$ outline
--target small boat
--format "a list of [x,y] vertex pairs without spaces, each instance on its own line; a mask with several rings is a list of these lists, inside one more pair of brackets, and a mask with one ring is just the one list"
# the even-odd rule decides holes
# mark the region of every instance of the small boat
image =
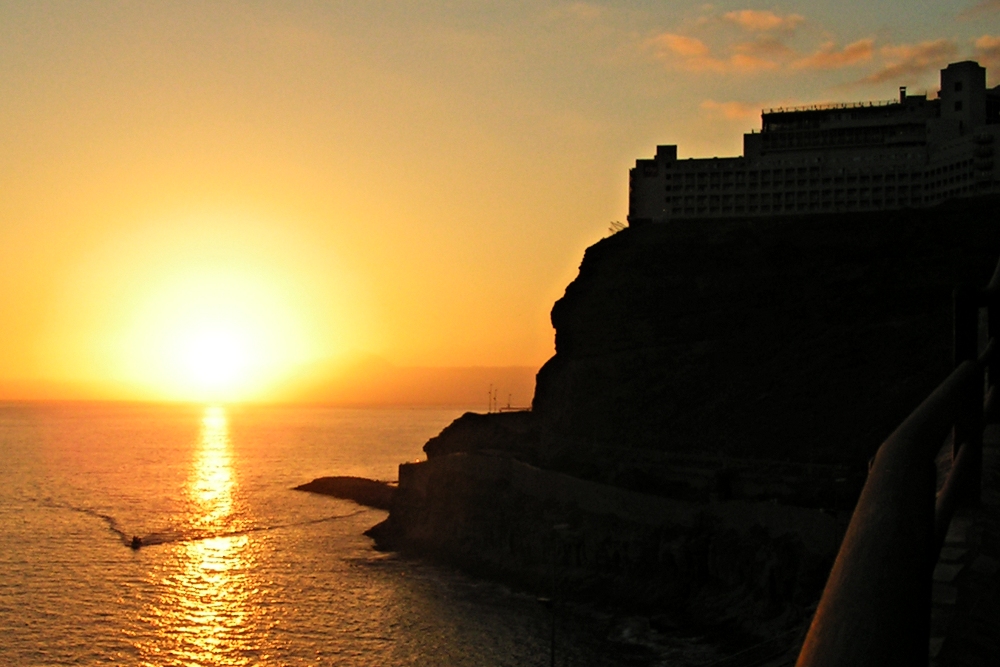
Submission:
[[138,550],[142,545],[142,539],[138,536],[133,536],[131,541],[130,546],[133,550]]

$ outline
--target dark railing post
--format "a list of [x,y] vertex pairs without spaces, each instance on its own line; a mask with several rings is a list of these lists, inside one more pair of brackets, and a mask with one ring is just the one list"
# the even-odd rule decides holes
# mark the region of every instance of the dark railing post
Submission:
[[936,468],[932,462],[956,416],[967,385],[977,380],[978,363],[966,362],[953,372],[896,430],[878,450],[796,664],[800,667],[898,667],[927,664],[931,603],[931,580],[928,559],[936,542],[935,517]]
[[[985,306],[987,310],[987,340],[1000,339],[1000,262],[999,260],[993,275],[983,293],[981,305]],[[993,394],[993,389],[1000,381],[1000,354],[995,354],[988,360],[986,372],[987,397],[988,401],[987,406],[992,409],[994,401],[1000,398]],[[986,414],[984,418],[988,421],[996,419],[994,414]]]
[[973,360],[977,358],[978,336],[978,310],[980,297],[978,291],[963,287],[954,289],[953,296],[954,326],[953,332],[954,344],[954,362],[955,368],[967,360]]
[[[959,289],[954,292],[954,351],[956,368],[884,442],[875,457],[797,661],[797,667],[880,667],[928,664],[931,599],[931,574],[956,505],[980,501],[982,478],[982,437],[985,424],[1000,422],[1000,400],[995,389],[1000,382],[1000,284],[1000,262],[986,290]],[[950,428],[953,436],[952,467],[943,487],[937,492],[935,459]],[[986,349],[979,350],[979,308],[987,307]]]
[[[984,291],[984,303],[987,310],[987,339],[992,340],[1000,338],[1000,297],[1000,291],[988,290]],[[986,364],[986,390],[988,399],[1000,379],[1000,355],[994,353]],[[994,415],[986,415],[988,420]]]
[[[965,388],[956,418],[952,436],[952,461],[956,458],[962,445],[969,447],[967,454],[967,474],[958,490],[958,499],[961,504],[978,504],[981,494],[983,408],[983,381],[981,379]],[[976,361],[979,353],[979,307],[983,296],[980,291],[961,286],[953,292],[954,316],[954,361],[956,368],[966,361]]]
[[797,662],[798,667],[904,667],[927,664],[927,644],[930,633],[931,587],[927,558],[934,545],[934,467],[927,461],[902,463],[899,457],[880,450],[872,470],[892,492],[879,492],[878,483],[866,485],[827,583],[826,588]]
[[981,369],[977,382],[969,385],[969,395],[965,402],[967,410],[964,416],[966,423],[963,429],[967,434],[966,443],[970,449],[968,467],[965,474],[966,480],[960,497],[963,503],[970,505],[978,505],[981,500],[982,485],[983,435],[985,424],[983,405],[984,405],[984,375]]

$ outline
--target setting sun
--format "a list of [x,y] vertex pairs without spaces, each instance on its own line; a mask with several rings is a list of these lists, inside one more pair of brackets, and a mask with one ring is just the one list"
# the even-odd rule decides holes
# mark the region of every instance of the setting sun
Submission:
[[130,233],[108,238],[88,250],[86,261],[75,267],[50,317],[49,336],[39,341],[47,361],[64,373],[69,370],[84,383],[94,377],[109,382],[112,391],[135,398],[193,401],[272,400],[280,388],[349,348],[365,334],[365,316],[358,295],[362,294],[330,250],[307,243],[280,224],[250,213],[207,209],[203,211],[156,216],[134,226]]
[[122,333],[121,355],[116,361],[122,374],[133,375],[141,369],[144,383],[167,397],[198,400],[239,400],[260,396],[273,384],[298,366],[321,355],[319,336],[293,291],[283,286],[282,276],[256,275],[234,268],[205,271],[187,266],[144,294],[144,301],[133,313],[132,320]]
[[245,382],[251,359],[251,351],[245,336],[236,330],[222,327],[195,328],[179,342],[179,351],[182,363],[181,369],[197,384],[206,389],[214,390],[235,389]]

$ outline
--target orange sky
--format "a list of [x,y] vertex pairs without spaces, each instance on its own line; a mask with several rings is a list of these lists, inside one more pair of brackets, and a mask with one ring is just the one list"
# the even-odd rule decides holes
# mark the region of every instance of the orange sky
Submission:
[[657,143],[678,143],[681,155],[738,154],[742,133],[758,125],[761,106],[894,97],[898,84],[933,91],[938,67],[971,56],[1000,74],[1000,2],[874,1],[845,15],[834,2],[768,4],[343,2],[0,2],[0,397],[303,399],[301,387],[325,386],[373,359],[387,367],[537,367],[554,352],[548,310],[575,273],[584,250],[627,214],[627,169],[636,158],[652,156]]

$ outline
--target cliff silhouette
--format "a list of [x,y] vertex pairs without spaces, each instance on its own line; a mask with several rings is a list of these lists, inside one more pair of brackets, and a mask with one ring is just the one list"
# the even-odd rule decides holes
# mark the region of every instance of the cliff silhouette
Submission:
[[801,621],[818,596],[872,456],[883,439],[950,371],[952,364],[952,290],[959,285],[985,285],[1000,255],[1000,198],[984,198],[913,211],[756,220],[677,222],[624,229],[587,249],[578,275],[551,311],[557,352],[538,372],[532,412],[462,416],[425,445],[428,462],[403,465],[389,518],[371,531],[379,545],[443,559],[476,571],[540,588],[556,569],[563,587],[587,598],[615,600],[642,607],[655,618],[676,613],[709,625],[731,625],[761,637]]

